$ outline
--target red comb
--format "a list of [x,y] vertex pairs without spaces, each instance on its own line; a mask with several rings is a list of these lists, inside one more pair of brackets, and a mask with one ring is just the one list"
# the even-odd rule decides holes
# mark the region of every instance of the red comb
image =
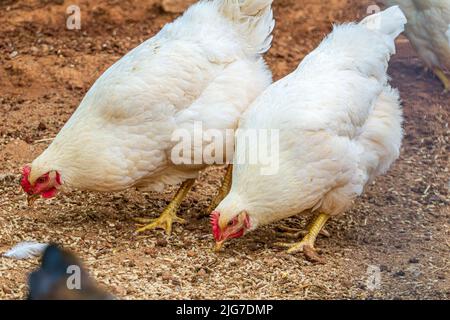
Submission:
[[20,182],[23,189],[26,193],[30,193],[32,188],[28,178],[31,172],[31,167],[29,166],[25,166],[22,170],[22,177]]
[[212,229],[214,237],[217,241],[220,240],[221,232],[219,225],[220,212],[216,211],[213,211],[211,214],[210,219],[212,227]]

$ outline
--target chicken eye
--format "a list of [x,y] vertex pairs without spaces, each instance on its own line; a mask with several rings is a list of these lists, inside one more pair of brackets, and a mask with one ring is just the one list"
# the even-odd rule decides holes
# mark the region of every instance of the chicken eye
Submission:
[[228,226],[233,226],[234,224],[234,220],[228,222]]
[[46,180],[46,178],[42,177],[41,177],[37,179],[37,183],[44,183]]

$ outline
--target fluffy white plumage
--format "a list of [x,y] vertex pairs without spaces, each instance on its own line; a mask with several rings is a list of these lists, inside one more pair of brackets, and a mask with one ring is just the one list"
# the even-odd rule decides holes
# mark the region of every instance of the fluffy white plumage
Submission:
[[[237,162],[234,167],[232,187],[230,193],[217,207],[223,225],[244,210],[249,215],[251,230],[263,225],[311,210],[334,215],[343,213],[362,192],[365,186],[378,175],[384,173],[398,156],[402,138],[402,114],[398,92],[389,86],[387,71],[389,56],[395,52],[395,38],[403,31],[406,18],[397,6],[369,17],[360,23],[337,26],[318,48],[305,58],[296,71],[269,87],[246,111],[239,126],[243,133],[248,129],[260,129],[279,130],[279,172],[272,175],[261,175],[262,165]],[[237,143],[235,159],[250,151],[251,147]]]
[[35,242],[21,242],[3,254],[3,256],[14,259],[20,259],[20,260],[33,258],[42,255],[42,254],[48,246],[48,244],[46,244]]
[[386,5],[399,5],[408,19],[408,23],[405,28],[405,33],[420,56],[429,68],[433,69],[437,67],[441,69],[450,71],[450,0],[383,0]]
[[240,115],[259,94],[272,82],[271,74],[260,55],[270,48],[274,23],[271,7],[272,0],[215,0],[211,1],[201,1],[188,9],[180,18],[164,27],[157,35],[141,44],[108,69],[95,83],[86,95],[78,108],[51,144],[31,165],[32,170],[29,178],[31,185],[44,173],[55,170],[60,173],[65,186],[87,190],[104,191],[122,190],[132,186],[159,191],[167,184],[177,184],[188,178],[195,178],[204,165],[174,165],[170,159],[170,151],[176,142],[170,140],[174,130],[181,128],[191,130],[195,121],[202,121],[204,129],[235,129]]

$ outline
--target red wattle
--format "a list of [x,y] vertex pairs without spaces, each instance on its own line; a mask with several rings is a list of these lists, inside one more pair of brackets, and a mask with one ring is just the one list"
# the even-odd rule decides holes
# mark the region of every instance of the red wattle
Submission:
[[58,191],[55,187],[54,187],[50,189],[41,193],[41,196],[46,199],[55,197]]

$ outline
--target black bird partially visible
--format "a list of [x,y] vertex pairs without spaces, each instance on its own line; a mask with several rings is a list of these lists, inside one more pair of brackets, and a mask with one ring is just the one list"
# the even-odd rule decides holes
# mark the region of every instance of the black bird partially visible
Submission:
[[95,281],[91,278],[79,259],[73,254],[68,251],[61,248],[58,245],[52,244],[46,248],[42,258],[41,267],[30,274],[28,282],[29,286],[28,300],[110,300],[115,298],[102,289],[99,288]]

